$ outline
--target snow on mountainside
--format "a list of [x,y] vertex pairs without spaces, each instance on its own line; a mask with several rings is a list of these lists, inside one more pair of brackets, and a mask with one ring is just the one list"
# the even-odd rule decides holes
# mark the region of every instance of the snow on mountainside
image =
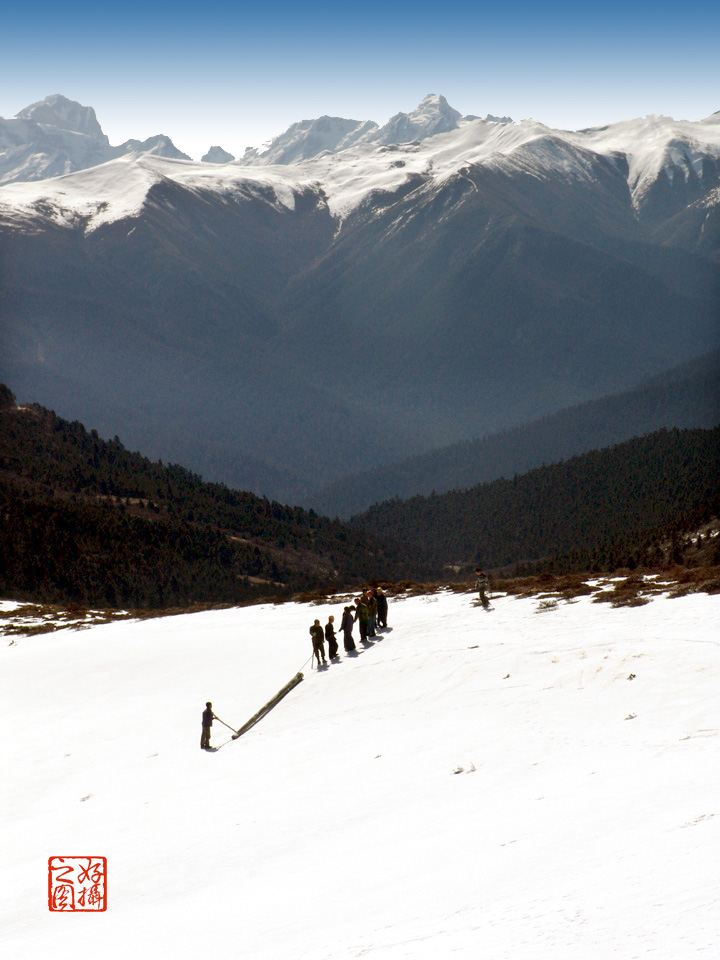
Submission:
[[[0,285],[7,349],[0,357],[3,379],[21,393],[62,412],[69,419],[91,420],[156,457],[184,463],[207,477],[289,501],[340,476],[525,422],[569,406],[632,388],[641,380],[717,348],[717,261],[720,257],[720,122],[717,116],[696,123],[651,117],[577,132],[555,130],[531,119],[516,123],[460,118],[438,97],[427,100],[396,127],[397,137],[418,134],[399,144],[366,139],[357,123],[325,118],[302,125],[272,147],[285,162],[196,162],[135,153],[39,182],[14,182],[0,187],[0,223],[6,255]],[[345,362],[378,341],[372,391],[362,378],[348,378]],[[267,476],[293,478],[280,489],[246,468],[247,463],[268,465]],[[309,424],[323,442],[311,445],[299,423]],[[170,422],[179,425],[170,447],[164,439]],[[313,131],[322,152],[308,157]],[[62,135],[97,144],[75,130]],[[357,445],[358,429],[375,445]],[[177,382],[189,378],[178,400]]]
[[381,144],[401,143],[417,139],[422,139],[456,129],[461,118],[461,114],[450,106],[444,97],[429,93],[414,111],[408,114],[398,113],[389,120],[372,139]]
[[111,146],[98,121],[93,108],[84,106],[57,93],[21,110],[14,119],[0,119],[0,185],[20,181],[31,181],[49,178],[89,168],[123,155],[147,153],[179,159],[191,159],[176,149],[170,138],[162,135],[152,137],[145,141],[130,140],[117,147]]
[[173,182],[192,192],[196,190],[211,190],[222,196],[255,196],[267,186],[273,191],[277,204],[293,210],[296,192],[301,192],[302,186],[271,168],[261,170],[250,177],[239,175],[235,167],[224,165],[220,168],[202,163],[195,164],[144,154],[115,159],[83,171],[46,181],[7,184],[0,192],[0,223],[19,223],[28,226],[34,221],[50,221],[60,225],[77,227],[81,224],[88,233],[105,224],[140,215],[152,187],[167,182]]
[[50,96],[23,109],[16,115],[17,119],[27,120],[64,130],[73,131],[109,143],[103,132],[92,107],[84,106],[61,95],[57,94]]
[[120,149],[122,154],[148,154],[173,159],[190,160],[188,156],[176,148],[169,137],[161,134],[146,139],[145,141],[139,141],[135,139],[131,139],[125,142]]
[[[625,176],[636,208],[640,208],[659,182],[695,184],[701,192],[720,184],[720,121],[718,113],[698,122],[649,117],[576,132],[554,130],[530,119],[519,123],[462,118],[441,96],[429,95],[413,113],[397,115],[382,128],[373,123],[326,117],[295,124],[263,153],[249,150],[241,161],[218,170],[196,163],[174,163],[185,158],[167,138],[156,137],[142,143],[130,140],[121,148],[110,148],[91,109],[54,97],[21,111],[26,118],[0,122],[0,143],[8,140],[9,124],[35,124],[56,152],[25,158],[24,176],[15,163],[25,147],[7,148],[0,158],[0,182],[62,175],[128,154],[145,170],[139,177],[127,163],[111,165],[102,171],[84,170],[51,182],[7,185],[0,194],[5,217],[54,207],[53,220],[85,218],[93,205],[102,204],[102,214],[88,217],[88,228],[138,212],[143,204],[138,185],[166,179],[191,188],[223,192],[270,181],[283,193],[282,203],[288,204],[292,194],[312,189],[323,193],[334,216],[342,217],[358,207],[371,192],[394,193],[412,178],[441,183],[473,164],[544,179],[550,170],[572,180],[595,181],[597,162],[609,163]],[[37,117],[55,118],[55,126],[36,124]],[[90,131],[61,130],[59,122]],[[61,159],[60,140],[65,146],[65,160]],[[27,132],[20,131],[20,141],[27,141]],[[128,206],[128,192],[135,198]]]
[[671,183],[677,177],[687,182],[692,179],[701,179],[712,172],[717,176],[720,169],[720,114],[714,114],[699,122],[679,120],[664,116],[649,116],[643,119],[628,120],[602,127],[566,134],[568,139],[605,156],[624,158],[628,165],[628,181],[635,203],[639,206],[663,172]]
[[364,122],[334,117],[324,116],[317,119],[301,121],[292,125],[284,133],[277,137],[264,149],[247,149],[242,159],[242,164],[289,164],[314,157],[326,151],[338,152],[366,139],[367,135],[378,129],[377,124],[371,121]]
[[[668,180],[720,180],[720,111],[699,122],[652,116],[574,132],[552,129],[530,119],[514,125],[509,117],[464,118],[441,97],[430,93],[413,112],[396,114],[385,126],[327,117],[295,124],[264,151],[248,150],[242,164],[297,164],[314,159],[322,185],[330,188],[329,204],[340,213],[353,208],[365,196],[351,187],[358,184],[357,167],[366,162],[373,189],[394,190],[405,177],[396,173],[430,175],[437,179],[453,175],[464,163],[523,168],[532,175],[542,178],[548,169],[564,170],[570,177],[595,177],[591,162],[598,157],[605,158],[625,174],[635,206],[639,208],[663,173]],[[384,153],[366,149],[369,145],[391,146],[397,154],[388,164],[396,171],[383,186],[377,180],[378,167],[384,162]],[[344,178],[347,189],[339,190],[339,179]],[[571,156],[573,146],[583,153]]]
[[[520,123],[463,118],[442,96],[428,95],[412,113],[395,115],[383,128],[374,123],[326,117],[294,124],[263,152],[251,150],[232,169],[219,172],[170,163],[152,166],[153,175],[139,177],[149,183],[159,177],[212,190],[226,191],[231,181],[267,182],[268,173],[255,168],[286,167],[270,175],[274,183],[284,182],[284,196],[312,187],[325,192],[332,214],[343,217],[374,191],[393,193],[413,176],[441,182],[471,164],[522,172],[541,179],[551,170],[560,171],[570,179],[594,179],[596,159],[603,158],[625,172],[635,205],[639,207],[663,173],[668,180],[720,180],[720,114],[699,122],[678,121],[665,117],[649,117],[576,132],[553,130],[531,119]],[[65,176],[128,154],[144,165],[148,155],[174,160],[190,160],[162,135],[143,142],[131,140],[116,148],[110,146],[92,110],[57,95],[22,110],[15,121],[0,120],[0,184],[63,176],[63,182],[2,190],[6,215],[14,205],[21,215],[39,201],[55,206],[54,219],[61,221],[64,213],[85,217],[93,202],[103,203],[102,217],[89,219],[90,227],[129,215],[127,176],[132,177],[130,192],[136,195],[138,180],[127,165],[109,167],[103,174],[83,173],[72,185]],[[228,163],[229,153],[213,154],[213,162]],[[142,201],[131,203],[130,210],[138,212]],[[34,136],[38,145],[27,146]],[[93,194],[100,187],[102,198]]]
[[224,201],[257,200],[275,207],[293,211],[297,196],[307,191],[306,187],[287,178],[272,168],[261,170],[251,177],[238,176],[235,167],[224,165],[190,164],[144,154],[138,157],[123,157],[75,174],[44,182],[42,191],[38,193],[39,183],[13,183],[0,191],[0,224],[12,223],[29,229],[33,223],[50,222],[60,226],[82,228],[89,233],[106,224],[139,216],[149,202],[149,194],[153,187],[173,182],[191,194],[211,191]]
[[[243,164],[295,163],[302,160],[313,158],[326,151],[339,152],[361,143],[398,144],[427,139],[437,134],[457,129],[463,120],[479,119],[475,117],[462,118],[460,113],[449,105],[443,96],[428,94],[414,111],[396,114],[382,127],[372,121],[359,121],[327,116],[294,124],[263,149],[248,149],[243,158]],[[487,119],[511,123],[510,118],[493,118],[488,115]]]
[[[471,595],[445,592],[390,600],[389,631],[320,672],[310,669],[309,624],[341,612],[343,603],[265,605],[94,626],[91,615],[74,630],[59,618],[55,632],[37,635],[13,629],[19,606],[4,600],[0,712],[7,732],[2,854],[9,895],[0,900],[0,943],[7,958],[147,957],[324,960],[365,956],[374,960],[477,960],[565,960],[645,957],[672,960],[717,956],[720,895],[716,853],[720,839],[718,595],[657,596],[644,606],[615,607],[583,595],[562,599],[496,597],[491,612],[473,607]],[[107,912],[69,921],[48,910],[48,858],[83,855],[107,857]],[[237,729],[300,671],[305,679],[264,719],[236,741],[217,719],[212,728],[213,753],[199,750],[201,714],[208,699],[220,718]]]

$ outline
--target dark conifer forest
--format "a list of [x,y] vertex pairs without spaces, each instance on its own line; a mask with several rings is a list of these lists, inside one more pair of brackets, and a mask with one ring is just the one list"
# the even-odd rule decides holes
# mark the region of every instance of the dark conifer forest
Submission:
[[107,442],[78,422],[67,422],[39,405],[17,407],[12,393],[5,386],[0,391],[0,592],[19,599],[117,607],[164,607],[200,603],[237,602],[336,585],[361,584],[382,572],[394,577],[405,573],[403,555],[397,547],[301,508],[289,507],[215,483],[207,483],[181,466],[156,463],[125,449],[118,438]]
[[390,530],[407,551],[421,554],[428,563],[465,566],[471,561],[492,569],[514,567],[519,571],[546,569],[556,571],[611,571],[618,567],[651,567],[667,562],[682,534],[719,515],[720,505],[720,428],[709,430],[662,430],[517,476],[447,493],[386,501],[353,518],[353,526],[370,534]]
[[[683,537],[720,514],[720,430],[664,430],[517,476],[441,495],[386,501],[347,523],[209,482],[180,466],[153,462],[126,449],[117,437],[107,442],[78,422],[69,422],[38,405],[18,406],[9,388],[0,387],[0,596],[37,602],[127,609],[185,607],[195,604],[242,603],[303,592],[353,588],[373,580],[464,580],[476,564],[501,574],[652,568],[683,561]],[[718,547],[709,562],[719,564]]]

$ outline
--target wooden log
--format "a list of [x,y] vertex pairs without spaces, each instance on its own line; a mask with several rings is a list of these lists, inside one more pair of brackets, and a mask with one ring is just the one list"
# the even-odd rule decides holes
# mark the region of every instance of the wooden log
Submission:
[[294,678],[290,681],[269,701],[258,711],[240,728],[233,734],[232,739],[234,740],[238,738],[249,730],[277,705],[291,690],[301,682],[304,678],[302,673],[297,673]]

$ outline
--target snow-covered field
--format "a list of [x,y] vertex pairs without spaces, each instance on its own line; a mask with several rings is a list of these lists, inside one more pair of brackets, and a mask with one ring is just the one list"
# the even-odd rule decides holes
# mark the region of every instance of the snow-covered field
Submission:
[[[571,960],[648,957],[666,960],[720,956],[720,597],[655,598],[646,606],[618,609],[583,598],[541,611],[538,599],[497,598],[489,613],[472,605],[472,596],[448,593],[392,601],[388,629],[373,645],[321,672],[310,669],[309,624],[342,613],[342,604],[258,606],[144,621],[127,621],[2,641],[2,721],[5,728],[0,955],[9,958],[249,958],[253,960],[424,960],[454,957]],[[90,913],[51,912],[48,907],[48,857],[100,855],[108,858],[107,911]],[[231,726],[241,726],[300,669],[306,677],[262,722],[236,741],[216,722],[211,753],[199,750],[200,718],[206,699]]]

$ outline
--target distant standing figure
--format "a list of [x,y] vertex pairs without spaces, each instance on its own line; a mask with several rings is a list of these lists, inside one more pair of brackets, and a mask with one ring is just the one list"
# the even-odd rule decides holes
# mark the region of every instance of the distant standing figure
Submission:
[[312,637],[313,649],[313,653],[317,660],[319,666],[320,662],[326,664],[324,645],[324,635],[322,626],[320,625],[320,621],[316,619],[311,627],[309,631]]
[[486,593],[489,583],[489,578],[479,566],[475,571],[476,579],[476,587],[478,590],[480,602],[485,607],[489,606],[489,602]]
[[388,600],[381,587],[378,587],[376,591],[377,611],[377,617],[378,625],[383,628],[387,628]]
[[207,701],[206,707],[202,714],[202,724],[201,749],[210,749],[210,740],[212,723],[214,718],[214,714],[212,710],[212,703]]
[[328,645],[328,657],[332,659],[338,656],[338,644],[334,629],[334,616],[330,615],[327,623],[325,627],[325,639]]
[[341,624],[341,629],[343,633],[344,649],[348,652],[352,651],[356,649],[352,634],[354,621],[352,607],[346,606],[343,613]]

